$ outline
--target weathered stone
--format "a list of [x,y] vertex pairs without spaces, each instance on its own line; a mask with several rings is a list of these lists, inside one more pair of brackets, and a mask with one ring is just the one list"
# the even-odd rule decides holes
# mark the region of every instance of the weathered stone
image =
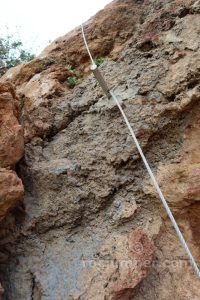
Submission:
[[9,210],[16,206],[17,203],[21,200],[22,200],[24,191],[23,185],[21,179],[20,180],[14,171],[13,171],[0,168],[0,220],[4,217]]
[[[200,283],[189,264],[183,249],[164,211],[115,103],[105,97],[93,76],[88,74],[89,62],[79,28],[57,40],[33,61],[10,70],[1,80],[10,79],[16,86],[17,92],[23,104],[22,115],[26,137],[25,156],[18,169],[25,185],[25,196],[26,216],[25,221],[17,231],[18,241],[11,248],[11,255],[7,268],[2,269],[2,282],[9,299],[76,300],[130,299],[139,300],[190,299],[199,300]],[[200,246],[199,197],[200,193],[199,158],[199,104],[200,94],[199,59],[200,55],[199,34],[200,15],[194,0],[141,1],[119,0],[113,2],[86,24],[85,29],[92,53],[97,57],[103,57],[104,62],[100,68],[107,81],[119,99],[161,187],[194,256],[198,260]],[[72,90],[67,83],[67,78],[73,74],[78,78],[77,84]]]
[[13,86],[9,83],[0,83],[0,187],[0,220],[4,217],[8,211],[14,207],[18,201],[22,199],[23,191],[23,186],[21,181],[18,177],[14,171],[8,170],[4,168],[14,168],[16,163],[22,158],[24,151],[24,144],[22,128],[19,124],[19,107]]
[[[129,235],[125,235],[115,234],[108,238],[99,249],[92,260],[87,260],[87,258],[83,258],[84,270],[79,275],[79,279],[77,285],[77,291],[71,292],[71,299],[86,299],[90,300],[95,299],[100,300],[105,298],[112,300],[122,299],[127,300],[132,298],[134,294],[134,289],[136,286],[147,274],[148,269],[151,264],[153,251],[152,246],[146,234],[139,230],[135,230]],[[79,291],[78,298],[77,295],[78,290]],[[83,296],[87,294],[87,297]]]
[[24,151],[24,143],[22,129],[21,125],[19,125],[18,117],[19,117],[17,102],[13,87],[12,88],[11,84],[5,83],[7,84],[0,84],[0,167],[4,167],[15,166],[16,162],[18,162],[23,155]]
[[[13,86],[8,82],[6,83],[0,83],[0,228],[0,243],[2,246],[2,239],[6,240],[5,239],[5,231],[7,230],[9,233],[9,227],[5,228],[3,227],[9,224],[4,224],[4,220],[12,209],[18,205],[23,198],[24,190],[22,182],[14,171],[8,169],[10,168],[14,169],[17,162],[22,158],[24,151],[24,141],[22,129],[21,125],[19,123],[19,104]],[[7,253],[1,252],[0,248],[0,260],[3,261],[7,259],[8,257]],[[0,298],[4,290],[0,284]]]

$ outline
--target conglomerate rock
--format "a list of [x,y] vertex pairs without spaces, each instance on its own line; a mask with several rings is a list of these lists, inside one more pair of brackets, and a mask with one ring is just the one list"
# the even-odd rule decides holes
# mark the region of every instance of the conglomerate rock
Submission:
[[[200,298],[200,284],[164,211],[115,103],[105,97],[92,75],[88,73],[89,60],[81,37],[81,30],[77,28],[45,49],[41,55],[31,62],[12,69],[3,76],[2,82],[9,80],[15,84],[18,96],[22,104],[21,118],[24,128],[26,142],[24,159],[20,162],[19,173],[24,183],[26,215],[24,222],[17,231],[18,242],[3,245],[9,256],[6,268],[2,266],[1,275],[5,299],[33,300],[106,300],[128,300],[159,299],[196,300]],[[199,219],[200,173],[199,137],[200,93],[200,20],[199,1],[155,1],[118,0],[109,5],[86,24],[86,33],[93,55],[104,60],[100,68],[110,86],[118,97],[132,125],[149,162],[194,256],[198,263],[200,248],[199,241],[200,223]],[[75,87],[70,86],[68,80],[72,75],[78,79]]]

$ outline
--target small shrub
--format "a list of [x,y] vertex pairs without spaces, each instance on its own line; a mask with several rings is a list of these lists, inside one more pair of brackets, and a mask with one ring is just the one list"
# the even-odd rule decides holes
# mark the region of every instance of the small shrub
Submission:
[[70,64],[66,64],[65,67],[74,77],[81,78],[83,75],[81,72],[71,65]]
[[76,69],[69,64],[66,64],[65,66],[67,70],[73,73],[74,73],[75,70]]
[[71,76],[67,78],[67,84],[70,88],[74,88],[77,84],[78,82],[77,77],[73,76]]
[[55,60],[51,58],[46,61],[43,62],[45,63],[43,63],[46,68],[54,64],[55,64]]
[[49,68],[49,67],[55,63],[56,62],[52,59],[48,59],[48,60],[41,61],[37,67],[36,72],[36,73],[40,73],[45,70]]
[[104,59],[100,57],[99,58],[95,58],[95,63],[97,66],[98,68],[104,61]]

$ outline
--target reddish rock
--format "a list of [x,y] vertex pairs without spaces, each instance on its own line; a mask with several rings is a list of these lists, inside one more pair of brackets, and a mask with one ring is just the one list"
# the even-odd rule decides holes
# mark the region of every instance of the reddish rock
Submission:
[[[0,233],[0,243],[4,237],[5,240],[4,232],[7,231],[9,232],[10,226],[13,227],[14,219],[7,227],[4,219],[10,210],[16,206],[23,199],[24,189],[21,179],[17,175],[14,170],[9,170],[15,168],[15,164],[22,158],[24,151],[24,143],[22,127],[19,123],[19,115],[20,113],[18,101],[13,86],[9,82],[5,83],[0,83],[0,223],[1,228]],[[0,283],[0,300],[2,295],[4,290]],[[2,256],[7,258],[7,256],[0,248],[1,259]]]
[[114,300],[121,300],[119,299],[127,300],[131,300],[134,292],[134,288],[147,276],[148,268],[151,264],[153,256],[153,250],[152,245],[146,233],[138,229],[132,232],[129,236],[128,241],[128,247],[131,251],[130,256],[135,263],[125,268],[119,272],[119,277],[115,283],[110,287],[110,292],[112,296],[111,299]]
[[[182,247],[170,222],[162,217],[160,203],[154,188],[150,187],[145,195],[144,191],[147,184],[147,173],[115,104],[102,95],[102,91],[93,76],[88,74],[90,61],[79,28],[55,41],[35,60],[12,69],[3,76],[3,80],[9,79],[15,84],[23,109],[23,123],[26,140],[25,161],[20,164],[26,186],[26,217],[17,243],[12,250],[16,252],[16,260],[10,261],[5,277],[10,288],[6,293],[9,299],[38,299],[42,298],[80,300],[175,299],[200,300],[200,284],[188,262]],[[85,24],[85,31],[92,54],[105,60],[101,68],[108,84],[119,98],[154,171],[195,258],[199,258],[199,199],[200,195],[199,112],[199,67],[200,63],[199,32],[200,17],[195,0],[149,1],[116,0]],[[70,89],[66,80],[75,74],[78,80],[75,87]],[[153,264],[151,239],[155,250]],[[131,232],[131,228],[141,228]]]
[[19,116],[19,112],[18,108],[17,101],[14,90],[11,84],[7,83],[2,83],[4,84],[0,84],[0,167],[6,167],[13,166],[20,160],[23,155],[24,149],[24,144],[22,128],[18,120]]
[[129,300],[133,298],[135,288],[147,275],[148,269],[151,264],[153,256],[153,250],[152,245],[146,233],[139,229],[138,229],[129,234],[114,234],[103,242],[96,256],[95,255],[93,260],[84,262],[85,269],[79,276],[77,286],[79,289],[79,294],[77,298],[77,293],[71,293],[72,299],[85,299],[83,295],[87,294],[87,300],[91,300],[95,299],[99,300],[103,299],[116,300]]
[[185,51],[177,50],[174,54],[171,60],[171,63],[174,64],[179,60],[185,56],[186,54],[186,52]]

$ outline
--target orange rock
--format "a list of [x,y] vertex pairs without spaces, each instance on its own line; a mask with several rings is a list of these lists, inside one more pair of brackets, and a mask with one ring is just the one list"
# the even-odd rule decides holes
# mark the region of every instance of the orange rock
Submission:
[[8,83],[3,83],[5,84],[0,84],[0,167],[6,167],[13,166],[20,160],[23,155],[24,149],[24,145],[22,128],[18,121],[19,113],[17,105],[16,98],[12,85]]
[[[133,299],[134,291],[135,287],[147,276],[148,269],[151,264],[153,256],[153,247],[146,233],[139,229],[138,229],[131,232],[131,234],[116,234],[111,237],[108,237],[99,249],[99,251],[91,261],[85,260],[84,263],[84,270],[80,275],[77,285],[82,294],[87,293],[87,299],[90,300],[96,299],[101,300],[101,299],[118,300],[128,300]],[[74,299],[80,299],[75,297],[76,295],[73,294]]]
[[142,231],[138,229],[132,232],[129,236],[128,241],[128,247],[130,251],[130,259],[135,261],[135,265],[131,264],[123,267],[123,269],[119,269],[119,275],[118,279],[111,287],[110,292],[112,296],[111,299],[114,300],[118,300],[122,299],[125,300],[129,300],[133,298],[134,289],[147,275],[148,268],[151,264],[153,256],[153,249],[150,241],[147,235]]

